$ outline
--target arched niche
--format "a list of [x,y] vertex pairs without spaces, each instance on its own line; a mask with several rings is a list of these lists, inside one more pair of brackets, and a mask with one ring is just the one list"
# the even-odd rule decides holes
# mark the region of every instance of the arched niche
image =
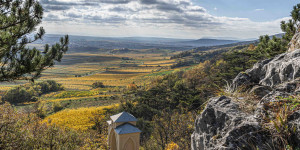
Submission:
[[132,138],[129,138],[126,142],[124,147],[123,150],[136,150],[136,144]]

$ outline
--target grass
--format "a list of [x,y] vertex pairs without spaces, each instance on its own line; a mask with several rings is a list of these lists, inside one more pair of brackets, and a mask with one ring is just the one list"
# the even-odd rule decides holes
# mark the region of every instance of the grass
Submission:
[[293,96],[286,98],[278,97],[277,96],[276,101],[263,104],[266,112],[268,114],[263,116],[263,125],[268,132],[271,133],[275,146],[281,149],[297,149],[297,147],[294,147],[294,139],[291,137],[294,137],[296,133],[296,127],[289,124],[289,117],[295,112],[299,110],[300,110],[300,97],[298,96]]
[[169,70],[167,71],[163,71],[159,72],[146,75],[147,76],[161,76],[172,73],[173,72],[175,71],[173,70]]
[[[95,124],[90,120],[97,114],[104,114],[106,111],[106,109],[115,109],[120,105],[116,104],[114,105],[108,106],[94,107],[86,108],[70,109],[66,109],[62,111],[56,113],[45,118],[44,121],[50,124],[55,124],[61,126],[67,127],[78,130],[87,130],[93,126]],[[99,118],[103,120],[105,116],[103,115],[99,116],[103,118]]]
[[46,102],[57,102],[68,101],[79,100],[91,98],[109,97],[112,95],[101,95],[99,96],[94,96],[82,97],[78,97],[64,98],[53,99],[47,100],[43,100]]
[[93,90],[95,91],[64,91],[54,96],[56,98],[67,98],[78,97],[82,97],[95,96],[99,94],[99,91]]

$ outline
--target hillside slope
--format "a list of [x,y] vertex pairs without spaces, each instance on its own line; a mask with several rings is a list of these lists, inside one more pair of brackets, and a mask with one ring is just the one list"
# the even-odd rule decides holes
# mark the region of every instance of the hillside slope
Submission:
[[[197,118],[195,122],[195,131],[192,135],[192,142],[191,146],[193,150],[212,149],[224,149],[228,150],[239,149],[285,149],[289,146],[295,148],[300,147],[300,107],[298,94],[300,93],[300,49],[294,51],[285,53],[277,56],[271,59],[265,60],[254,65],[252,69],[247,70],[245,73],[241,73],[233,80],[232,89],[227,96],[218,97],[210,99],[205,109]],[[252,110],[248,111],[251,104]]]

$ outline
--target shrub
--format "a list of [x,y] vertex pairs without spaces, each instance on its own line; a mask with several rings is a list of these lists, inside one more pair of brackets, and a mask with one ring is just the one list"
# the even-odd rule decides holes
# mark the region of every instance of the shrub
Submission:
[[55,113],[63,109],[63,107],[60,102],[54,102],[52,105],[53,112]]
[[46,117],[47,115],[47,109],[45,105],[46,104],[39,101],[33,105],[33,113],[40,118],[42,118],[42,119]]
[[39,83],[33,84],[27,84],[18,86],[8,90],[2,98],[2,100],[13,104],[28,102],[33,102],[37,101],[37,97],[41,95],[41,94],[45,94],[51,92],[55,92],[61,90],[63,90],[63,88],[61,84],[59,84],[52,80],[48,80]]
[[28,91],[25,87],[19,86],[14,88],[13,88],[6,92],[4,96],[2,98],[3,101],[9,102],[13,104],[21,103],[25,102],[36,101],[35,94],[31,92],[30,93],[30,88]]
[[31,114],[21,113],[16,111],[7,103],[3,104],[5,105],[0,105],[0,120],[1,124],[0,133],[0,149],[13,149],[17,150],[26,149],[78,149],[84,145],[84,138],[76,131],[65,128],[60,128],[55,125],[49,125],[40,122],[42,121],[35,114]]
[[94,88],[104,88],[105,87],[103,83],[98,81],[92,84],[93,89]]
[[263,125],[267,131],[271,134],[272,137],[274,142],[274,146],[278,149],[298,149],[298,141],[296,141],[294,137],[297,136],[296,128],[294,124],[289,124],[289,119],[294,113],[295,112],[300,110],[300,104],[299,97],[296,97],[292,96],[287,98],[278,97],[275,102],[266,103],[264,104],[266,109],[267,114],[263,117]]
[[134,82],[130,84],[127,86],[127,88],[129,91],[133,91],[137,90],[138,87],[137,86]]
[[40,89],[42,93],[43,94],[51,92],[54,92],[59,91],[64,89],[61,84],[60,84],[53,80],[49,80],[42,82],[36,84],[40,86]]
[[179,150],[179,147],[176,143],[172,142],[168,144],[166,150]]

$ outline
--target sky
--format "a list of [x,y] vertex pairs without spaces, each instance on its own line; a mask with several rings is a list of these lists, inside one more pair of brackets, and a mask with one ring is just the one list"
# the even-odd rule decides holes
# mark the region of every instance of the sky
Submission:
[[44,17],[41,25],[45,28],[46,32],[50,34],[63,34],[104,37],[154,37],[177,38],[191,39],[208,38],[243,39],[250,39],[257,38],[261,35],[271,35],[281,33],[280,26],[280,21],[290,19],[290,13],[292,9],[299,1],[295,0],[39,0],[44,8]]

